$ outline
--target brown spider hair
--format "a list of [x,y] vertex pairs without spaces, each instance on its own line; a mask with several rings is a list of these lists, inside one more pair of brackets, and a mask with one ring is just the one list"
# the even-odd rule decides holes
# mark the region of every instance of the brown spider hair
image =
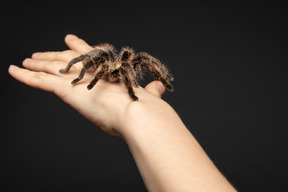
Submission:
[[157,80],[161,81],[168,91],[174,91],[173,87],[171,83],[174,80],[171,74],[165,65],[160,62],[159,60],[145,52],[136,53],[132,48],[128,47],[123,47],[119,53],[118,52],[113,45],[105,43],[95,46],[93,50],[87,53],[73,59],[69,62],[65,69],[61,69],[59,72],[63,73],[67,73],[75,63],[83,62],[83,67],[78,77],[71,82],[71,84],[75,84],[79,82],[84,76],[86,71],[94,72],[95,76],[88,86],[87,85],[88,91],[94,87],[98,80],[102,79],[108,81],[112,83],[124,83],[127,89],[130,96],[135,102],[139,98],[135,94],[132,87],[139,87],[139,81],[142,80],[144,72],[149,71]]

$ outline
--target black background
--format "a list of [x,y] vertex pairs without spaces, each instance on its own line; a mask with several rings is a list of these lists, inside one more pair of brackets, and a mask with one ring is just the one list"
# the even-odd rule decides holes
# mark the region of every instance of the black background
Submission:
[[9,191],[29,191],[33,190],[46,191],[146,191],[145,187],[133,159],[126,145],[121,139],[107,135],[83,118],[54,95],[20,84],[7,74],[9,64],[21,65],[22,61],[34,52],[41,51],[60,51],[66,49],[63,39],[67,33],[75,34],[93,45],[102,42],[109,42],[119,48],[125,45],[133,47],[137,51],[146,51],[162,60],[171,70],[175,77],[175,92],[165,94],[164,99],[172,105],[216,165],[234,186],[241,191],[279,191],[287,188],[287,141],[286,84],[287,46],[286,39],[287,11],[283,5],[264,1],[260,4],[227,2],[223,3],[185,3],[170,1],[163,4],[143,2],[97,2],[71,1],[66,4],[52,4],[47,1],[42,1],[35,4],[16,2],[1,7],[1,98],[1,127],[0,140],[1,162],[0,167],[1,187]]

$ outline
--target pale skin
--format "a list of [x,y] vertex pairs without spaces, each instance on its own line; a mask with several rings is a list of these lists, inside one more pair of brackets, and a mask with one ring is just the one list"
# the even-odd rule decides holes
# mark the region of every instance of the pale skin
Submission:
[[81,63],[76,64],[69,72],[65,74],[59,73],[59,69],[64,68],[71,59],[93,49],[83,40],[74,35],[67,35],[64,40],[70,49],[59,52],[51,52],[33,53],[32,58],[28,58],[23,61],[23,69],[12,65],[9,68],[10,75],[20,82],[32,87],[53,93],[59,97],[86,118],[108,134],[115,135],[123,139],[127,144],[133,156],[146,186],[149,191],[230,191],[237,191],[233,187],[214,165],[193,136],[188,130],[172,107],[161,98],[165,91],[165,89],[161,82],[157,81],[152,82],[145,87],[134,88],[135,94],[139,97],[139,101],[134,101],[130,98],[124,85],[120,84],[114,84],[101,80],[97,83],[93,89],[89,90],[86,87],[93,78],[93,74],[87,73],[82,81],[75,85],[71,85],[71,81],[77,77],[82,66]]

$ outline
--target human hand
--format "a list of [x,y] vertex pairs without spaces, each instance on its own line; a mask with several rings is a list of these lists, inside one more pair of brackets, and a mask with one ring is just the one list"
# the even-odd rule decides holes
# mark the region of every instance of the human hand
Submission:
[[69,61],[78,56],[84,53],[91,51],[93,47],[89,46],[85,41],[73,35],[67,35],[64,39],[70,50],[58,52],[51,52],[33,53],[32,58],[28,58],[23,61],[24,68],[20,68],[12,65],[9,69],[9,73],[17,80],[29,86],[54,93],[64,101],[78,111],[83,116],[106,132],[113,135],[122,136],[123,129],[124,125],[129,117],[130,109],[137,110],[142,107],[144,103],[148,104],[151,106],[161,101],[160,97],[164,94],[165,89],[161,82],[155,81],[147,85],[144,89],[141,87],[137,88],[133,88],[140,100],[135,102],[130,98],[124,85],[120,84],[112,84],[101,79],[92,90],[87,90],[87,86],[93,78],[93,74],[89,73],[86,73],[83,79],[77,85],[71,85],[71,81],[78,76],[82,67],[82,63],[75,64],[68,73],[63,74],[59,73],[59,69],[65,68]]
[[32,87],[55,93],[58,96],[65,102],[70,105],[85,117],[104,131],[112,135],[116,135],[124,139],[127,143],[142,176],[145,184],[149,191],[196,191],[200,190],[211,191],[236,191],[220,173],[202,149],[193,136],[185,126],[173,108],[161,99],[165,89],[161,82],[155,81],[149,84],[145,88],[139,87],[133,89],[139,100],[134,102],[128,94],[125,86],[121,84],[113,84],[106,81],[99,80],[92,90],[87,90],[87,86],[93,78],[93,74],[86,73],[83,79],[75,85],[71,85],[71,81],[77,77],[82,67],[81,63],[75,64],[67,74],[59,73],[59,69],[64,68],[70,60],[93,49],[84,41],[73,35],[67,35],[65,41],[70,49],[62,52],[46,52],[33,54],[32,57],[23,61],[24,68],[20,68],[15,66],[10,66],[9,72],[15,79]]

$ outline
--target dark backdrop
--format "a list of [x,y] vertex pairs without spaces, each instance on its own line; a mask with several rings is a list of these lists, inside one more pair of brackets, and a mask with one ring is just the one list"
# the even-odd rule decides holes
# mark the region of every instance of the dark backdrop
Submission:
[[40,191],[90,191],[146,191],[133,159],[125,143],[118,138],[110,136],[102,132],[52,94],[31,88],[19,83],[8,75],[7,70],[10,64],[21,66],[22,60],[38,51],[58,51],[67,49],[62,38],[68,33],[75,34],[84,39],[90,44],[108,42],[113,44],[118,48],[125,45],[133,47],[138,51],[146,51],[159,58],[168,65],[175,77],[175,92],[165,94],[164,99],[173,106],[188,127],[223,174],[241,191],[279,191],[287,188],[287,131],[285,102],[287,98],[286,92],[287,86],[284,82],[287,72],[284,68],[287,64],[287,46],[286,39],[287,12],[282,4],[273,4],[263,0],[261,4],[241,3],[204,3],[198,4],[169,1],[164,4],[141,2],[112,4],[112,2],[96,1],[92,4],[82,1],[71,1],[67,4],[52,4],[47,1],[40,1],[34,4],[28,4],[19,1],[2,6],[1,13],[1,103],[1,127],[0,140],[1,162],[0,167],[1,187],[9,191],[30,191],[34,189]]

